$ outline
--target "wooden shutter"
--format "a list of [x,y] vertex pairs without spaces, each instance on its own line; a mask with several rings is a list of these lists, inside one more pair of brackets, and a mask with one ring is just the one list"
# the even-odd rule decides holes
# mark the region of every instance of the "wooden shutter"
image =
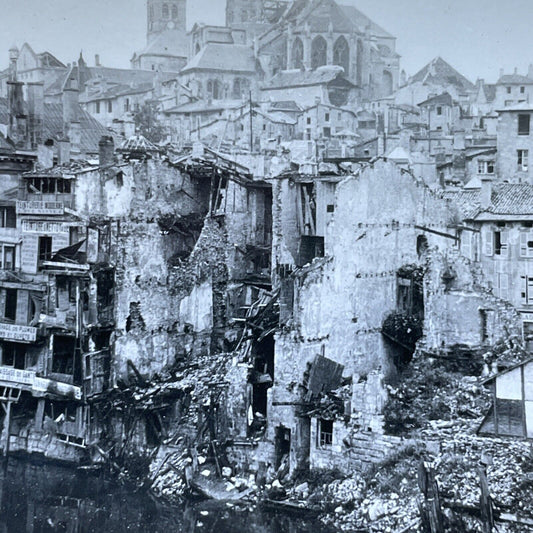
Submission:
[[493,232],[490,230],[484,230],[483,233],[483,248],[484,254],[488,256],[492,256],[493,254]]

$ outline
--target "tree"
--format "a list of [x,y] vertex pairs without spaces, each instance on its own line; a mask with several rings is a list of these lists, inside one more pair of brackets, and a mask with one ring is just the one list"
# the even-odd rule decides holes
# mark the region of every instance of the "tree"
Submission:
[[138,132],[148,140],[156,144],[162,141],[166,135],[165,129],[159,118],[157,104],[153,102],[146,102],[135,115],[134,119],[136,126]]

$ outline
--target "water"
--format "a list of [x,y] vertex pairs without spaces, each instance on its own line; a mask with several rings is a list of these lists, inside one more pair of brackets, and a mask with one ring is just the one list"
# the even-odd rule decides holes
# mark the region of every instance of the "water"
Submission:
[[164,505],[148,494],[139,492],[133,487],[124,486],[94,474],[83,473],[72,468],[38,461],[10,458],[6,468],[0,468],[0,533],[131,533],[135,532],[160,533],[335,533],[318,522],[297,517],[262,511],[245,506],[230,507],[220,502],[207,502],[176,507]]

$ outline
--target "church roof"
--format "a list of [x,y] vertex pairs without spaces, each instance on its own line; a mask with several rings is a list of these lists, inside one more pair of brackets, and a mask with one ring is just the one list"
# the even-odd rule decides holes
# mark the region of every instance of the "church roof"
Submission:
[[210,70],[227,71],[249,73],[255,73],[257,65],[252,48],[248,45],[232,44],[208,43],[192,58],[182,71],[185,72],[195,70]]
[[[300,87],[326,84],[342,76],[343,72],[342,67],[322,67],[311,71],[292,70],[280,71],[267,82],[262,88],[264,90],[275,89],[279,89],[291,87]],[[351,84],[347,79],[346,82]]]
[[293,8],[288,10],[285,17],[298,25],[306,23],[309,25],[311,32],[322,33],[329,31],[330,27],[337,33],[350,33],[354,31],[364,33],[368,27],[371,34],[378,37],[390,39],[394,37],[356,8],[352,6],[339,5],[335,0],[313,0],[306,2],[295,2]]
[[408,83],[421,82],[427,84],[446,86],[447,85],[451,85],[455,87],[460,91],[471,91],[474,89],[474,85],[465,77],[440,57],[437,57],[425,66],[410,79]]
[[138,57],[149,55],[154,56],[160,56],[186,58],[188,57],[189,44],[187,35],[184,31],[176,29],[171,30],[165,30],[152,40],[142,51],[137,54]]

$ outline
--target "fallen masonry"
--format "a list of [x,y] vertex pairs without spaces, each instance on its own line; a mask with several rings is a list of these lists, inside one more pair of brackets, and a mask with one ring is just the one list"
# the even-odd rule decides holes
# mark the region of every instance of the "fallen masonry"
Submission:
[[[1,192],[9,226],[0,229],[6,267],[0,274],[0,393],[3,453],[35,453],[128,477],[159,497],[175,502],[188,497],[257,502],[285,511],[316,514],[348,531],[476,531],[497,522],[500,531],[522,531],[531,521],[533,455],[525,437],[530,437],[529,356],[523,341],[521,316],[512,304],[496,295],[480,264],[463,254],[455,204],[391,161],[323,165],[297,164],[282,153],[266,164],[264,156],[222,154],[199,144],[181,152],[162,151],[147,143],[127,143],[111,155],[112,138],[102,139],[100,160],[36,168],[20,176],[18,186]],[[255,176],[250,168],[271,169]]]

